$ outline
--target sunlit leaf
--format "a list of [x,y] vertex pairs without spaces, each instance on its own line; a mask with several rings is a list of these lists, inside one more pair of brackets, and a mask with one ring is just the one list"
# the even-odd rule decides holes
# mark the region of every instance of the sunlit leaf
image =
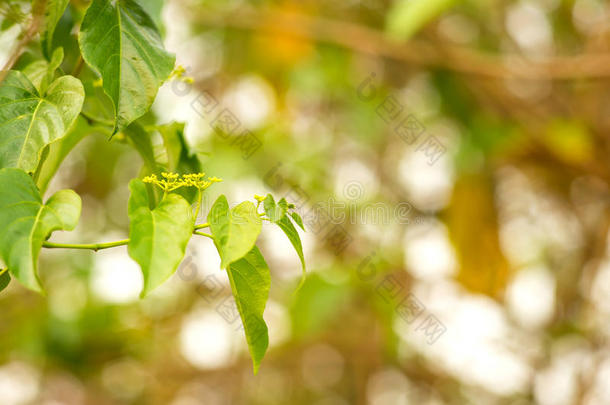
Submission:
[[[283,231],[290,241],[297,253],[301,262],[303,277],[301,284],[304,280],[306,272],[306,268],[302,245],[298,232],[287,215],[288,205],[287,201],[283,198],[276,204],[272,195],[268,194],[264,201],[264,207],[267,217]],[[295,213],[290,213],[296,215],[299,226],[303,227],[301,218]]]
[[302,218],[301,217],[298,213],[294,212],[291,212],[290,214],[295,223],[304,231],[306,231],[305,230]]
[[256,210],[256,206],[252,202],[246,201],[229,210],[229,206],[225,196],[221,195],[216,201],[212,207],[208,215],[208,220],[215,244],[221,258],[221,267],[224,269],[231,263],[241,258],[249,252],[253,247],[262,228],[262,222]]
[[165,50],[157,28],[145,11],[133,0],[112,1],[108,0],[94,0],[87,11],[82,24],[79,36],[79,43],[84,60],[102,76],[104,90],[114,103],[115,113],[115,132],[124,128],[148,111],[163,81],[168,78],[174,67],[175,57]]
[[297,230],[296,229],[288,216],[284,215],[280,220],[276,222],[276,223],[285,234],[287,236],[298,255],[301,263],[302,271],[302,279],[299,288],[305,280],[306,272],[306,267],[301,240]]
[[128,253],[141,267],[144,278],[142,297],[168,279],[175,271],[184,256],[186,246],[192,234],[193,228],[193,221],[191,207],[181,196],[174,194],[167,194],[155,208],[151,210],[148,194],[145,184],[139,179],[134,179],[130,184],[131,193],[128,210],[130,222]]
[[227,270],[234,298],[241,318],[253,364],[254,373],[257,373],[268,346],[268,329],[263,317],[264,310],[268,299],[270,284],[270,274],[268,266],[258,248],[254,246],[244,257],[230,264]]
[[81,199],[73,190],[63,190],[55,193],[44,205],[38,190],[31,177],[21,170],[13,168],[5,168],[0,170],[0,231],[0,256],[13,276],[25,286],[35,291],[41,291],[41,286],[37,271],[38,256],[44,240],[55,230],[72,230],[76,226],[81,210]]
[[273,222],[277,222],[283,217],[284,217],[287,211],[287,207],[286,204],[276,204],[274,198],[271,194],[268,194],[263,202],[266,215]]
[[50,58],[53,53],[53,39],[56,27],[66,8],[69,3],[69,0],[47,0],[46,5],[44,25],[44,30],[41,35],[41,40],[42,50],[45,57]]
[[33,171],[38,164],[42,150],[47,145],[63,137],[72,125],[81,110],[84,98],[84,90],[80,81],[72,76],[63,76],[53,81],[42,97],[38,91],[32,83],[22,72],[10,71],[0,86],[0,126],[2,130],[2,142],[0,142],[0,167],[16,167],[28,172]]
[[63,61],[64,55],[62,47],[55,49],[55,50],[51,59],[48,63],[46,60],[38,60],[25,67],[22,71],[35,86],[41,94],[44,94],[49,85],[54,80],[55,73]]

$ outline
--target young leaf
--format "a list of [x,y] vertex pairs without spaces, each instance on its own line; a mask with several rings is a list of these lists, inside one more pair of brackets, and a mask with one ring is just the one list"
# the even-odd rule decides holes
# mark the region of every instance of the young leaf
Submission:
[[135,120],[147,112],[152,104],[160,86],[173,70],[175,57],[164,49],[160,35],[152,20],[135,0],[93,0],[83,19],[79,35],[79,42],[83,59],[102,76],[104,90],[113,102],[115,111],[115,132],[122,130]]
[[13,168],[5,168],[0,170],[0,228],[0,256],[13,276],[25,286],[35,291],[42,291],[37,271],[38,256],[43,243],[54,230],[72,230],[76,226],[81,210],[81,199],[73,190],[63,190],[55,193],[44,205],[38,190],[31,177],[21,170]]
[[299,234],[294,226],[290,220],[288,216],[284,215],[280,220],[275,223],[282,229],[290,241],[298,255],[301,262],[302,268],[302,279],[299,288],[305,280],[306,272],[306,268],[302,245]]
[[54,50],[50,63],[45,60],[38,60],[25,67],[22,71],[35,86],[41,94],[44,94],[49,84],[54,80],[55,72],[59,67],[63,61],[64,55],[63,48],[60,47]]
[[216,201],[212,207],[208,215],[208,220],[215,244],[221,258],[221,266],[223,269],[233,262],[243,257],[252,249],[262,228],[262,222],[253,203],[248,201],[242,203],[230,210],[226,197],[222,194]]
[[[184,123],[172,122],[171,123],[157,126],[156,128],[163,140],[163,145],[166,153],[167,161],[167,171],[181,173],[199,173],[203,171],[201,164],[196,154],[191,152],[184,136]],[[193,187],[177,189],[177,193],[181,195],[189,202],[194,203],[197,199],[198,193]]]
[[196,173],[201,172],[201,165],[195,153],[192,153],[184,137],[184,123],[173,122],[168,124],[157,126],[157,129],[162,137],[164,146],[167,153],[168,171],[172,172],[187,173]]
[[4,290],[9,284],[11,280],[9,273],[7,269],[0,269],[0,292]]
[[194,224],[190,205],[181,196],[174,194],[169,194],[152,210],[150,209],[148,193],[145,185],[140,179],[133,179],[129,186],[131,193],[128,210],[130,222],[128,253],[141,267],[144,278],[144,287],[142,293],[142,297],[168,279],[175,271],[184,256],[186,246],[192,234]]
[[263,317],[264,310],[268,299],[270,284],[270,274],[268,266],[258,248],[254,246],[244,257],[230,264],[227,271],[236,305],[240,314],[253,364],[254,373],[257,373],[262,359],[268,347],[268,329]]
[[10,70],[0,88],[0,125],[4,141],[0,143],[0,168],[9,167],[16,167],[28,172],[34,171],[39,161],[42,150],[45,146],[64,136],[74,122],[81,110],[84,98],[84,90],[80,81],[72,76],[64,76],[57,79],[50,85],[45,94],[41,96],[30,80],[23,73]]
[[49,59],[53,53],[53,39],[56,27],[66,8],[69,3],[69,0],[47,0],[45,14],[44,30],[41,36],[41,43],[44,56]]
[[290,214],[296,224],[304,231],[306,231],[305,230],[301,216],[297,213],[295,212],[291,212]]
[[[280,220],[286,213],[287,209],[287,204],[276,204],[274,199],[272,195],[268,194],[263,202],[266,215],[272,222],[276,222]],[[284,199],[281,200],[285,201]]]

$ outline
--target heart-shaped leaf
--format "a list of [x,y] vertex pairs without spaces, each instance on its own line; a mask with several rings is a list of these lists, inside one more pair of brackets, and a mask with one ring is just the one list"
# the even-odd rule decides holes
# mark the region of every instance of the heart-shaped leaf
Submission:
[[135,0],[93,0],[82,22],[79,37],[79,43],[84,60],[102,76],[104,90],[113,102],[115,111],[115,132],[122,130],[135,120],[147,112],[152,104],[160,86],[173,70],[175,57],[164,49],[159,32],[152,20]]
[[44,205],[39,192],[30,176],[21,170],[13,168],[5,168],[0,170],[0,235],[0,256],[13,276],[25,286],[35,291],[42,291],[37,271],[37,264],[39,253],[43,243],[54,230],[72,230],[76,226],[81,210],[81,199],[73,190],[63,190],[55,193]]
[[208,215],[208,220],[215,244],[221,258],[221,266],[223,269],[233,262],[245,256],[253,247],[262,228],[262,222],[254,204],[248,201],[242,203],[229,210],[229,206],[225,196],[221,195],[216,201],[212,207]]
[[270,274],[268,266],[258,248],[254,246],[244,257],[230,264],[227,270],[234,298],[241,318],[253,364],[254,373],[257,373],[262,359],[268,347],[268,329],[263,317],[264,310],[267,302],[270,288]]
[[145,185],[139,178],[130,182],[131,195],[129,201],[128,211],[130,222],[128,253],[141,267],[144,278],[142,297],[168,279],[175,271],[182,259],[188,242],[192,234],[194,222],[190,205],[183,197],[175,194],[168,194],[161,201],[158,206],[151,210],[149,196]]
[[[283,199],[276,205],[274,198],[271,194],[268,194],[263,202],[266,215],[273,222],[277,222],[286,214],[287,210],[287,202]],[[281,203],[282,201],[285,203]]]
[[38,164],[42,150],[47,145],[63,137],[76,119],[81,110],[84,99],[84,91],[81,81],[71,76],[62,76],[51,83],[43,97],[32,83],[23,73],[16,71],[10,71],[0,86],[0,126],[2,133],[0,141],[0,168],[9,167],[19,168],[27,172],[31,172],[35,170]]

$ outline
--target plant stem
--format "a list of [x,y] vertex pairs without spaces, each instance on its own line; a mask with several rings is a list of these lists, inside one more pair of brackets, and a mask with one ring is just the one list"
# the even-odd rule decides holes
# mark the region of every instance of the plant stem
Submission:
[[[201,189],[198,188],[197,201],[197,207],[195,217],[195,221],[197,221],[200,210],[202,203],[202,194]],[[199,229],[197,228],[195,227],[195,229]]]
[[194,228],[195,230],[200,229],[202,229],[210,226],[210,224],[209,223],[205,223],[203,224],[195,225]]
[[65,244],[49,242],[47,241],[43,242],[43,247],[48,248],[55,248],[78,249],[82,249],[98,251],[98,250],[110,248],[129,244],[130,239],[125,239],[119,241],[103,243],[91,244]]
[[78,77],[80,74],[84,65],[84,60],[82,57],[82,55],[79,55],[79,57],[77,61],[73,71],[71,75],[75,77]]
[[84,113],[86,112],[82,111],[79,113],[87,120],[89,124],[93,124],[95,123],[106,126],[114,127],[114,123],[108,120],[107,120],[100,118],[91,116],[89,113]]
[[[43,242],[43,247],[46,248],[80,249],[85,250],[91,250],[96,251],[104,249],[116,247],[126,245],[130,242],[130,238],[118,241],[102,243],[86,244],[70,244],[56,243],[47,241]],[[207,237],[213,239],[213,235],[193,230],[193,234]],[[206,227],[210,225],[206,223],[206,224],[195,225],[195,229],[200,229]],[[0,269],[0,275],[3,273]]]
[[195,231],[194,230],[194,234],[207,237],[211,239],[214,239],[213,235],[201,232]]

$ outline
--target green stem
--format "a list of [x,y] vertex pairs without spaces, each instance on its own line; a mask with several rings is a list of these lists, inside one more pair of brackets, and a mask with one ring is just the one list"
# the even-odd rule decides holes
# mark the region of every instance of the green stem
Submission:
[[[201,189],[198,188],[197,201],[198,201],[197,206],[195,217],[194,216],[196,222],[197,221],[200,210],[202,203],[202,194]],[[195,227],[195,229],[199,229],[197,228]]]
[[94,117],[83,111],[81,111],[81,115],[89,122],[89,124],[97,123],[106,126],[114,127],[114,123],[108,120],[103,119],[95,117]]
[[205,223],[203,224],[199,224],[194,226],[194,230],[201,229],[211,226],[210,225],[209,223]]
[[211,239],[214,239],[213,235],[201,232],[195,231],[194,230],[194,234],[207,237]]
[[82,249],[98,251],[98,250],[110,248],[129,244],[129,239],[122,240],[113,242],[92,244],[65,244],[49,242],[47,241],[43,242],[43,247],[48,248],[55,248],[78,249]]
[[[89,244],[70,244],[56,243],[47,241],[43,242],[43,247],[48,248],[78,249],[98,251],[99,250],[121,246],[126,245],[130,242],[130,239],[121,240],[112,242]],[[194,230],[193,233],[194,234],[211,238],[215,238],[210,234],[199,232]],[[200,229],[209,226],[209,224],[196,225],[195,229]],[[0,275],[2,275],[2,271],[0,271]]]

